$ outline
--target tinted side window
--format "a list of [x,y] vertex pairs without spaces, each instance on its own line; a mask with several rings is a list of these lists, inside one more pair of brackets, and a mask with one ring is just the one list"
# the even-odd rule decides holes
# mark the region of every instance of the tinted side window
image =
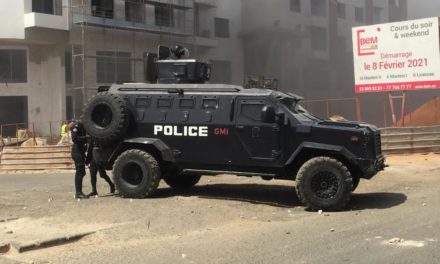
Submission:
[[202,104],[202,108],[207,109],[216,109],[218,108],[218,104],[217,99],[203,99]]
[[241,105],[240,114],[245,117],[253,121],[261,121],[261,114],[262,108],[266,105],[262,104],[252,104],[248,103],[250,104],[243,104]]
[[136,98],[136,107],[146,108],[150,106],[151,103],[151,99],[149,98]]
[[172,100],[169,98],[159,98],[157,102],[157,107],[160,108],[171,108],[172,104]]
[[195,100],[193,99],[180,99],[179,104],[179,108],[190,109],[194,108],[195,102]]

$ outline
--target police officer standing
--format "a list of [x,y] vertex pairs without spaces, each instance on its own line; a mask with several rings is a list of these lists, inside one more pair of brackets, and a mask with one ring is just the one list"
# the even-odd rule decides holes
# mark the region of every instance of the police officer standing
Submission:
[[81,121],[77,120],[74,124],[71,129],[71,135],[73,143],[71,154],[75,164],[75,199],[87,199],[88,197],[82,191],[82,184],[83,178],[86,174],[85,169],[85,154],[86,148],[87,138],[86,132]]
[[94,139],[90,137],[88,144],[86,162],[87,166],[90,163],[89,168],[91,179],[92,192],[87,196],[93,196],[98,195],[97,190],[96,183],[97,185],[97,173],[99,172],[100,177],[102,178],[109,184],[110,188],[110,193],[115,193],[115,186],[108,175],[106,174],[105,165],[101,163],[96,161],[96,160],[93,156],[93,149],[96,143]]

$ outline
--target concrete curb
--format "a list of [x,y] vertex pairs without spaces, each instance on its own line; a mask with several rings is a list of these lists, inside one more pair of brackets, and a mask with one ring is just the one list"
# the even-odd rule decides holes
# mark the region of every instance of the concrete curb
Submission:
[[61,245],[74,242],[88,235],[95,233],[95,231],[90,232],[82,233],[81,233],[68,236],[58,237],[44,240],[40,241],[31,242],[27,243],[11,242],[11,246],[12,246],[20,253],[24,253],[22,252],[28,251],[55,246]]

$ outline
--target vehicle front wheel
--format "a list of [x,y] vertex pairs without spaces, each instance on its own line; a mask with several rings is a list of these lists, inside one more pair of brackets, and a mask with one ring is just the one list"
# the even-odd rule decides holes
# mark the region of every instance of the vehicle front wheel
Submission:
[[134,198],[141,198],[153,195],[159,184],[161,176],[159,164],[153,156],[143,150],[134,149],[123,152],[116,160],[113,169],[113,175],[116,188],[123,197]]
[[174,189],[181,190],[188,189],[196,185],[199,181],[201,179],[201,175],[183,175],[175,173],[168,173],[163,176],[164,181],[171,187]]
[[350,199],[353,187],[353,180],[351,174],[346,166],[336,159],[328,157],[315,157],[304,163],[297,174],[296,183],[296,191],[301,202],[305,204],[307,209],[312,210],[320,210],[335,211],[340,210],[346,206]]

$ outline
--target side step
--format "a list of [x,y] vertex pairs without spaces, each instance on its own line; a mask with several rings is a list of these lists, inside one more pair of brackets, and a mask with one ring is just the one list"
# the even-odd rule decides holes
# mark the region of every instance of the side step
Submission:
[[247,172],[229,171],[209,170],[189,169],[184,169],[183,172],[183,174],[191,174],[210,175],[216,175],[227,174],[231,174],[239,176],[253,176],[268,177],[272,177],[272,178],[276,176],[275,174],[261,173]]

